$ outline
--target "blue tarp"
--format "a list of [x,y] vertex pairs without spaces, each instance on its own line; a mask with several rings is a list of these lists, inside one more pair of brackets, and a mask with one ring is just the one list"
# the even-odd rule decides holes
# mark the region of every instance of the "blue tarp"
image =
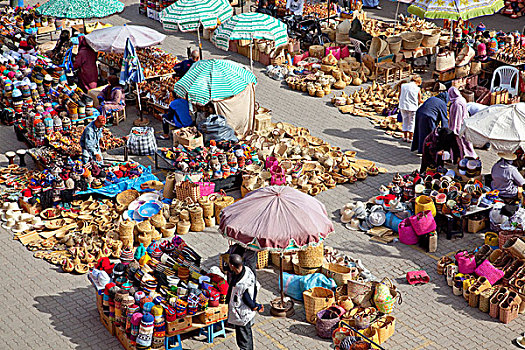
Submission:
[[109,197],[114,197],[118,194],[126,190],[130,189],[134,189],[138,191],[142,191],[140,187],[142,183],[152,180],[159,180],[156,176],[151,173],[151,167],[146,168],[141,165],[138,165],[143,168],[143,172],[141,176],[135,179],[123,178],[121,182],[117,183],[97,189],[88,188],[88,190],[77,193],[80,194],[100,194]]

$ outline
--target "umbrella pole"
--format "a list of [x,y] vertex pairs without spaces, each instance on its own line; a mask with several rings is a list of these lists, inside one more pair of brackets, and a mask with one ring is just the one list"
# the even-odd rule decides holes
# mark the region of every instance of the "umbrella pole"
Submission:
[[398,0],[397,3],[395,18],[396,26],[398,23],[398,17],[399,5],[400,1]]
[[133,122],[134,126],[146,126],[150,123],[149,119],[143,117],[143,112],[141,106],[141,100],[139,88],[138,83],[136,83],[135,88],[136,86],[137,101],[139,112],[139,118],[137,119]]
[[202,47],[200,35],[200,23],[197,29],[198,41],[198,42],[199,53],[200,59],[203,59],[202,54]]
[[252,55],[253,51],[253,35],[251,35],[250,48],[250,68],[253,73],[253,53]]
[[281,301],[281,305],[284,309],[284,294],[283,289],[284,291],[283,284],[283,257],[281,253],[280,256],[280,291]]

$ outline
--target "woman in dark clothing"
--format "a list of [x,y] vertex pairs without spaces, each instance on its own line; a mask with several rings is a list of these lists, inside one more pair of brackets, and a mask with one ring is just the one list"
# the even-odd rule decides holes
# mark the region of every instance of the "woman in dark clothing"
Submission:
[[269,15],[269,16],[273,16],[274,15],[272,11],[269,7],[268,2],[267,0],[261,0],[257,9],[256,12]]
[[[422,158],[420,172],[424,173],[429,166],[443,166],[445,160],[449,158],[455,165],[463,156],[454,133],[450,128],[437,128],[427,136],[424,141]],[[447,152],[450,157],[447,157]]]
[[448,98],[447,92],[443,92],[434,97],[432,97],[426,100],[418,109],[416,113],[415,128],[411,150],[412,151],[417,150],[417,153],[422,153],[425,139],[436,127],[440,126],[444,128],[448,128],[447,108]]
[[76,70],[80,69],[78,75],[80,86],[84,92],[86,92],[97,87],[98,75],[98,71],[96,63],[97,59],[97,54],[88,44],[83,35],[79,39],[79,46],[78,53],[75,59],[74,64],[74,69]]
[[70,34],[68,30],[62,30],[58,41],[54,49],[48,52],[47,55],[52,59],[53,63],[60,66],[63,62],[65,54],[72,45],[70,38]]

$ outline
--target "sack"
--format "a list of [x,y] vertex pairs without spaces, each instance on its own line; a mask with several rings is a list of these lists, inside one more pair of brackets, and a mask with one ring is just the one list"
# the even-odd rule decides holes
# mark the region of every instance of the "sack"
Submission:
[[475,271],[476,267],[475,255],[471,254],[470,254],[466,251],[461,251],[463,252],[458,252],[455,256],[455,258],[457,262],[458,268],[458,272],[460,273],[467,274],[471,274]]
[[399,241],[402,243],[409,245],[413,245],[418,243],[418,237],[415,232],[411,225],[409,218],[407,218],[402,221],[399,225],[398,229],[399,235]]
[[427,234],[436,230],[436,223],[432,215],[431,211],[427,210],[428,211],[421,212],[409,218],[410,223],[416,235],[423,235]]
[[154,133],[154,129],[151,127],[133,127],[128,135],[127,146],[129,154],[136,155],[153,155],[157,150],[157,145]]
[[504,275],[504,271],[498,269],[492,265],[488,259],[487,259],[481,263],[475,270],[476,275],[486,277],[492,286],[493,285],[499,281]]
[[226,119],[223,115],[212,114],[198,124],[198,129],[204,136],[205,141],[208,142],[211,140],[220,141],[227,141],[238,142],[238,138],[236,137],[235,132],[227,123]]
[[200,197],[200,186],[197,184],[189,180],[184,181],[176,184],[175,188],[176,196],[177,200],[185,201],[189,197],[193,202],[197,202]]
[[455,56],[454,52],[450,51],[446,51],[441,53],[437,55],[436,62],[436,71],[440,71],[441,72],[446,71],[455,67]]

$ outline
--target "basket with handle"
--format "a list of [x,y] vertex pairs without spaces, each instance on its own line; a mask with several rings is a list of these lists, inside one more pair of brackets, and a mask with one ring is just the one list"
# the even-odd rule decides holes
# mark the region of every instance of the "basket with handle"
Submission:
[[331,263],[323,265],[322,270],[323,274],[329,278],[333,278],[337,285],[340,286],[344,285],[349,280],[355,275],[356,268],[352,268],[339,264]]
[[372,327],[376,329],[379,339],[378,343],[382,344],[384,342],[394,334],[395,328],[395,323],[396,319],[394,316],[388,315],[376,321]]
[[397,300],[400,305],[402,302],[402,298],[400,293],[392,282],[387,276],[381,282],[379,282],[389,287],[390,293],[392,297],[388,300],[380,300],[382,301],[375,300],[375,305],[379,311],[385,314],[389,314],[393,312]]
[[198,182],[198,183],[200,190],[200,196],[208,196],[215,192],[215,183],[213,182],[206,182],[200,181],[202,182]]
[[324,247],[323,243],[320,243],[316,246],[309,246],[304,250],[300,250],[298,253],[299,262],[299,266],[305,268],[317,268],[322,266],[324,258]]
[[214,204],[215,215],[217,223],[218,225],[220,222],[220,212],[226,207],[234,203],[234,198],[231,196],[226,195],[226,193],[222,190],[217,194],[213,194],[209,196],[209,198]]
[[200,189],[199,184],[192,182],[188,175],[186,176],[184,181],[178,182],[175,186],[176,199],[183,201],[187,199],[185,198],[190,198],[193,202],[197,202],[200,197]]
[[329,339],[332,337],[332,333],[335,328],[340,321],[340,318],[344,312],[338,312],[338,309],[332,307],[319,311],[316,315],[316,323],[315,321],[316,332],[319,337],[325,339]]
[[498,238],[499,248],[503,248],[507,240],[508,240],[514,237],[523,237],[525,231],[521,230],[501,230],[498,234]]
[[355,305],[359,306],[370,305],[370,300],[373,294],[372,289],[372,285],[370,282],[366,282],[362,280],[348,280],[347,283],[347,293],[352,299]]
[[304,305],[306,318],[307,322],[315,325],[317,311],[318,312],[335,303],[334,292],[329,289],[324,288],[320,287],[315,287],[310,289],[303,292]]

